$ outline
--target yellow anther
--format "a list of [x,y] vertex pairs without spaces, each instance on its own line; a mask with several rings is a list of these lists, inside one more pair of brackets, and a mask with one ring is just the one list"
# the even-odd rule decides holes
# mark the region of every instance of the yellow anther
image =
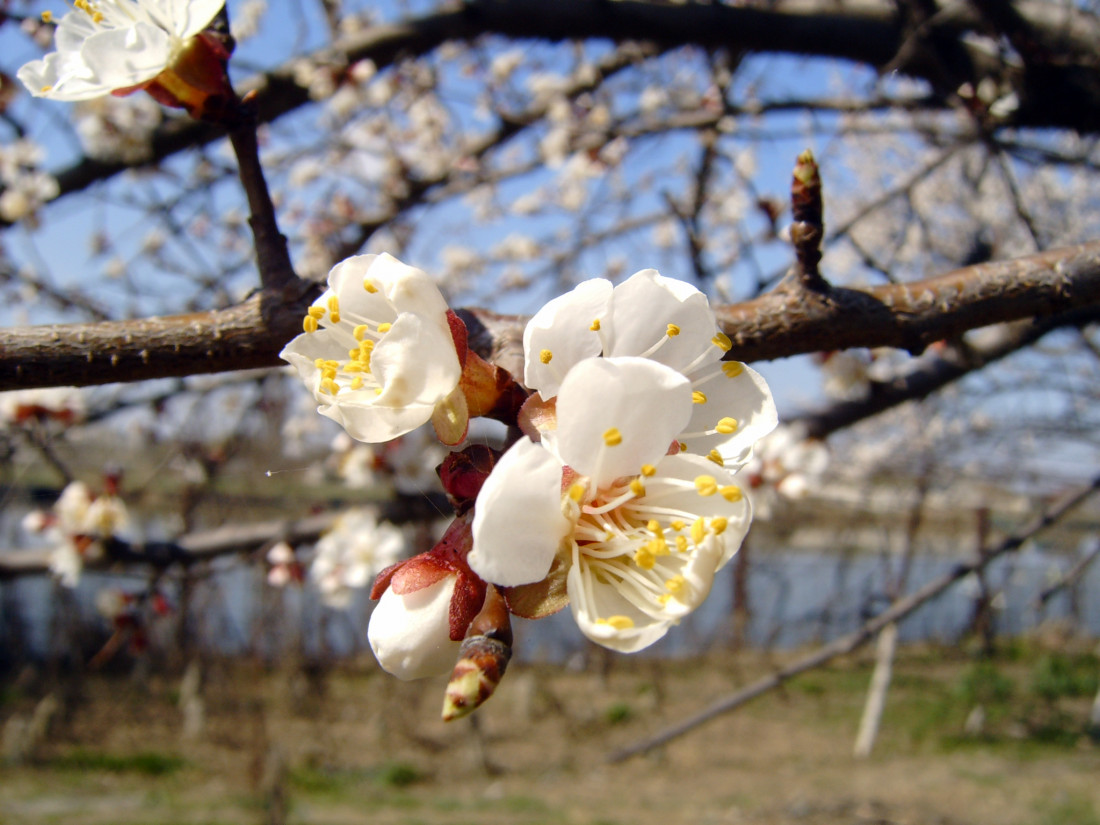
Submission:
[[656,466],[648,464],[644,464],[641,468],[641,475],[647,477],[653,477],[656,473]]
[[679,452],[686,452],[688,448],[686,444],[687,443],[680,441],[682,442],[677,442],[678,446]]
[[325,310],[323,307],[315,306],[311,306],[307,311],[309,316],[313,317],[314,319],[319,320],[323,318],[325,314]]
[[660,536],[663,532],[658,521],[654,519],[647,521],[646,529],[649,531]]
[[604,432],[603,437],[605,445],[610,447],[620,445],[622,442],[622,435],[618,428],[612,427]]
[[719,535],[727,529],[728,525],[728,521],[725,517],[720,516],[712,518],[710,525],[715,534]]
[[378,332],[381,334],[387,333],[392,328],[392,324],[388,322],[383,322],[378,325]]
[[635,478],[630,482],[629,486],[634,495],[640,497],[645,495],[645,488],[643,483],[640,478]]
[[305,333],[312,333],[317,331],[319,327],[317,319],[316,319],[310,315],[306,315],[303,319],[303,329]]
[[724,466],[724,460],[720,453],[715,449],[711,449],[707,456],[708,459],[720,466]]
[[664,608],[672,598],[671,594],[665,593],[657,596],[657,603]]
[[541,364],[549,364],[553,358],[553,354],[551,350],[547,349],[542,349],[539,356]]
[[601,328],[601,323],[599,318],[593,320],[590,326],[590,331],[599,331]]
[[53,87],[52,85],[45,85],[40,88],[40,94],[46,94],[52,91]]
[[728,377],[732,378],[742,374],[744,371],[744,365],[740,362],[734,361],[723,362],[722,369],[723,373]]
[[705,497],[713,495],[718,492],[718,487],[716,479],[712,476],[705,475],[701,475],[695,478],[694,483],[696,490],[698,494]]
[[674,596],[682,595],[687,590],[687,581],[683,576],[678,574],[665,582],[666,589]]
[[378,292],[377,286],[369,279],[364,279],[363,285],[365,290],[369,293],[373,294]]
[[357,360],[353,360],[344,365],[342,369],[346,372],[353,373],[369,372],[369,365]]
[[49,24],[53,22],[53,14],[51,10],[47,10],[42,12],[41,17],[42,22]]
[[652,539],[646,543],[646,548],[656,557],[667,555],[669,554],[667,543],[662,537]]
[[692,400],[694,404],[703,404],[707,403],[707,398],[706,394],[701,391],[695,390],[692,394]]
[[634,628],[634,621],[629,617],[621,615],[614,615],[605,619],[598,619],[596,623],[610,626],[617,630],[624,630]]
[[674,531],[681,531],[686,527],[685,523],[681,520],[673,520],[670,524],[670,528]]
[[102,22],[104,18],[103,13],[99,11],[95,11],[92,15],[92,19],[94,23],[98,24]]
[[711,340],[715,346],[727,352],[732,348],[732,341],[727,335],[719,331]]
[[583,484],[579,483],[575,483],[570,486],[568,493],[569,497],[575,502],[579,502],[584,498],[585,492],[585,488]]
[[704,522],[704,518],[700,517],[693,522],[691,530],[691,537],[693,542],[697,545],[701,544],[706,534]]
[[688,541],[686,537],[682,535],[675,536],[675,542],[677,550],[679,553],[687,552],[688,548]]
[[362,342],[370,327],[366,324],[361,324],[354,327],[353,331],[353,335],[356,341]]
[[645,570],[652,570],[656,563],[656,555],[647,544],[639,548],[635,553],[633,559],[636,564],[641,568]]
[[717,433],[724,434],[731,434],[737,430],[739,423],[736,419],[728,417],[724,417],[720,419],[715,428]]
[[732,503],[740,501],[743,496],[742,490],[737,485],[728,485],[722,487],[719,491],[722,496],[728,501]]
[[334,396],[338,394],[340,388],[334,379],[327,377],[322,379],[321,384],[321,388],[325,391]]
[[348,351],[349,358],[353,360],[358,360],[361,350],[357,347]]
[[315,359],[314,364],[317,369],[323,369],[327,363],[325,359],[319,357]]
[[680,327],[675,324],[670,323],[667,326],[666,334],[670,337],[674,337],[680,334],[681,330]]
[[350,384],[350,389],[354,390],[358,390],[362,388],[364,381],[363,375],[356,375]]

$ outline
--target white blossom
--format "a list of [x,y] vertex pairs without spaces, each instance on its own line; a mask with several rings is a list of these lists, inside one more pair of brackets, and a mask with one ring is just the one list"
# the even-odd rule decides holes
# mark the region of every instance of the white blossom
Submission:
[[524,333],[525,383],[547,401],[556,395],[563,379],[580,360],[595,356],[639,356],[665,364],[690,379],[693,399],[691,421],[678,436],[687,450],[710,458],[717,463],[745,461],[753,443],[776,426],[777,418],[774,402],[763,378],[741,362],[720,360],[731,347],[730,339],[720,332],[705,295],[687,283],[664,277],[652,269],[640,271],[618,286],[604,279],[591,279],[545,305],[529,322]]
[[405,549],[405,538],[401,531],[391,524],[378,522],[375,512],[368,508],[359,508],[346,513],[339,518],[333,528],[318,541],[315,556],[310,568],[310,577],[318,585],[324,604],[340,609],[347,607],[353,591],[369,586],[376,574],[401,558]]
[[448,306],[433,281],[423,272],[385,254],[357,256],[343,261],[329,272],[328,289],[314,302],[304,320],[305,332],[291,341],[279,355],[294,366],[320,405],[317,411],[341,424],[353,438],[372,443],[387,441],[412,430],[439,415],[448,416],[459,403],[465,409],[458,386],[461,368],[447,317]]
[[177,57],[186,41],[201,32],[224,5],[223,0],[76,0],[75,7],[61,18],[55,33],[55,51],[22,67],[17,76],[33,95],[66,101],[85,100],[137,86],[155,78]]
[[692,389],[687,377],[670,367],[642,357],[585,358],[574,365],[561,384],[556,406],[556,428],[537,443],[524,439],[513,446],[494,468],[478,496],[473,524],[474,547],[468,558],[471,568],[488,582],[514,587],[544,580],[557,558],[567,566],[567,589],[574,618],[583,633],[598,644],[623,652],[634,652],[655,642],[708,596],[716,572],[733,557],[751,521],[751,507],[731,474],[702,456],[680,453],[669,456],[669,448],[692,417]]

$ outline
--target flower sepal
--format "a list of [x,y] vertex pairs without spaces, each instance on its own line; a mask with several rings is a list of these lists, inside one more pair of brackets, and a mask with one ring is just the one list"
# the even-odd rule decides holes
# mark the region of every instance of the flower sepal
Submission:
[[239,101],[230,83],[227,71],[232,42],[208,29],[189,39],[166,69],[146,83],[112,92],[115,96],[124,96],[142,88],[162,105],[184,109],[196,119],[218,122],[228,122],[235,118],[238,111]]
[[567,582],[569,565],[567,555],[559,554],[554,560],[545,578],[538,582],[502,588],[504,598],[511,613],[525,619],[541,619],[557,613],[569,604]]

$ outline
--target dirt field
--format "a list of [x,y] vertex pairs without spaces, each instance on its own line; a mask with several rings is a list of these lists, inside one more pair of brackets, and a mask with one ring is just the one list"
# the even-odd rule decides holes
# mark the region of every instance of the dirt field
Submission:
[[[898,666],[874,757],[857,761],[850,754],[871,666],[861,658],[810,674],[651,753],[611,765],[607,755],[684,717],[768,669],[761,654],[675,663],[616,658],[605,675],[554,668],[514,668],[475,722],[438,722],[441,683],[400,684],[365,663],[324,673],[224,663],[207,665],[201,696],[205,721],[200,729],[195,699],[186,714],[180,709],[181,679],[90,676],[78,685],[79,698],[66,703],[48,737],[25,764],[0,767],[0,823],[137,824],[142,823],[417,823],[631,825],[734,823],[970,823],[974,825],[1100,825],[1100,747],[1084,731],[1096,675],[1096,656],[1021,649],[985,665],[953,651],[906,650]],[[5,688],[0,717],[29,716],[39,695],[28,683]],[[981,733],[963,734],[964,722],[979,701],[987,721]]]

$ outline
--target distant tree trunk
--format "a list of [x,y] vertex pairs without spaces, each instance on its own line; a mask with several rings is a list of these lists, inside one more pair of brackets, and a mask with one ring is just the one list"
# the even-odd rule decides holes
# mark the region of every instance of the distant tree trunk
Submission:
[[[854,747],[854,755],[860,759],[870,756],[876,739],[885,705],[887,692],[892,678],[892,666],[896,651],[898,629],[896,623],[890,623],[881,630],[877,638],[875,666]],[[916,547],[916,539],[923,517],[923,510],[931,475],[931,466],[925,466],[918,483],[916,500],[910,511],[906,526],[903,551],[897,574],[891,577],[887,569],[886,590],[891,604],[896,603],[906,589],[906,582]]]
[[[978,585],[978,592],[974,602],[969,631],[980,639],[982,654],[986,656],[992,655],[995,631],[992,604],[992,597],[987,584],[984,569],[979,569],[975,574]],[[990,513],[988,508],[983,507],[976,510],[976,526],[975,543],[976,553],[979,559],[985,554],[990,526]]]
[[854,756],[862,758],[870,756],[878,732],[888,690],[892,677],[892,665],[896,650],[897,638],[897,626],[895,622],[884,627],[878,636],[876,648],[876,663],[854,747]]
[[748,644],[748,631],[752,616],[749,592],[749,580],[751,569],[751,537],[746,537],[734,559],[733,578],[732,634],[731,645],[732,650],[744,650]]

